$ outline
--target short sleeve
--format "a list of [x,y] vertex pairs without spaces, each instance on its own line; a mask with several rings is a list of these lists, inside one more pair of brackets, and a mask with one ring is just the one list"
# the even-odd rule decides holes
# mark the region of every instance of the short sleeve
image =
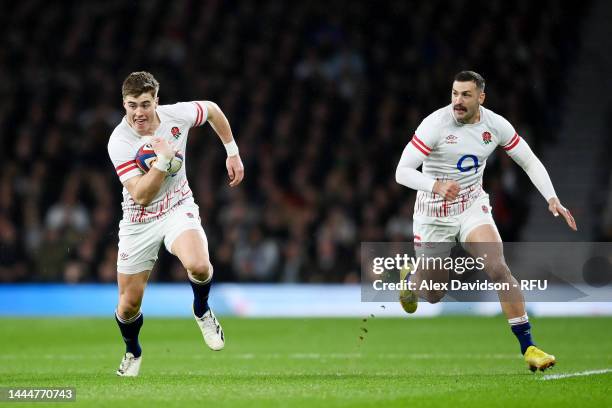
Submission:
[[410,147],[426,157],[430,155],[431,152],[435,147],[439,139],[440,129],[436,114],[432,114],[423,120],[416,130],[409,144]]
[[171,105],[166,105],[167,111],[168,114],[175,118],[185,122],[190,127],[197,127],[206,123],[208,116],[208,111],[204,101],[193,101],[189,102],[181,102]]
[[496,122],[497,131],[497,135],[499,139],[499,145],[507,152],[515,148],[520,142],[521,138],[516,132],[514,128],[509,121],[501,116],[497,115]]
[[122,183],[131,178],[143,174],[136,164],[135,157],[136,152],[133,151],[133,147],[126,141],[111,137],[111,139],[108,144],[108,152],[116,172],[121,182]]

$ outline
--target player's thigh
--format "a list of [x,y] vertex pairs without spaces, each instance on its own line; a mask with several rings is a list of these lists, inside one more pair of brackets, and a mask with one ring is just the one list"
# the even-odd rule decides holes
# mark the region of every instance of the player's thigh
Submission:
[[496,262],[503,259],[503,246],[502,241],[491,213],[488,194],[483,194],[464,213],[460,215],[460,240],[465,249],[473,256],[480,256],[484,257],[489,261]]
[[189,229],[182,232],[173,242],[171,247],[171,251],[181,262],[184,268],[190,271],[197,271],[208,270],[210,267],[210,262],[206,237],[202,229]]
[[163,224],[159,220],[141,224],[120,224],[117,263],[117,269],[119,278],[123,275],[133,275],[152,270],[157,259],[159,250],[163,237]]
[[415,217],[413,224],[415,254],[419,264],[414,266],[417,268],[416,277],[416,281],[429,280],[437,282],[444,282],[448,281],[449,271],[442,267],[444,258],[449,256],[455,243],[459,230],[459,223],[456,217],[435,218],[433,217]]
[[480,258],[484,264],[486,270],[491,270],[495,268],[502,267],[505,263],[503,248],[503,244],[496,228],[494,224],[482,224],[472,229],[465,242],[462,243],[465,250],[472,256],[476,258]]
[[505,261],[503,245],[500,235],[492,218],[489,212],[481,211],[483,215],[479,214],[482,208],[475,208],[475,214],[471,215],[471,218],[466,219],[466,224],[470,226],[465,237],[465,241],[461,244],[473,257],[480,258],[484,264],[485,270],[489,276],[495,280],[499,280],[504,281],[510,279],[510,273]]
[[455,243],[460,230],[460,222],[457,216],[447,217],[414,216],[413,221],[413,233],[415,243]]
[[164,243],[167,250],[179,258],[184,267],[189,270],[193,269],[206,268],[210,263],[208,248],[208,241],[200,220],[198,208],[195,204],[175,210],[168,221],[168,230],[164,239]]
[[468,209],[458,216],[459,224],[459,241],[463,243],[470,242],[502,242],[500,237],[494,220],[492,216],[492,209],[489,202],[489,198],[488,194],[482,194]]

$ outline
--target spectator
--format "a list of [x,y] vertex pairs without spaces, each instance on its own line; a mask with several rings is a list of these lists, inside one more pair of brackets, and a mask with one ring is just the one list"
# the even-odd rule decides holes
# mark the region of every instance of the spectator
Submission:
[[238,278],[242,280],[248,280],[262,282],[275,280],[278,273],[279,259],[279,249],[277,243],[271,238],[264,237],[262,230],[257,225],[251,229],[248,235],[248,240],[237,245],[234,254],[234,267],[237,272]]
[[[368,2],[171,2],[98,2],[79,5],[28,0],[6,4],[0,17],[5,41],[0,52],[0,76],[11,80],[0,81],[0,129],[1,139],[0,211],[4,218],[0,233],[2,244],[16,253],[2,253],[2,280],[115,281],[116,225],[120,215],[121,187],[106,153],[107,138],[122,116],[120,84],[129,72],[147,68],[164,83],[160,103],[199,99],[217,100],[230,119],[245,162],[247,178],[239,190],[227,189],[223,151],[207,127],[192,130],[185,162],[209,240],[217,280],[344,282],[358,279],[360,241],[410,240],[414,193],[397,187],[393,173],[400,154],[423,115],[448,102],[448,81],[461,69],[472,68],[484,74],[491,90],[486,106],[504,114],[530,141],[535,150],[550,144],[563,115],[562,91],[579,41],[580,25],[591,1],[559,6],[552,0],[522,3],[521,8],[500,0],[477,3],[480,24],[461,26],[466,8],[441,1],[411,3],[398,0],[377,3],[374,10]],[[486,186],[492,193],[497,221],[505,241],[516,237],[525,219],[527,195],[521,194],[528,182],[518,171],[499,171],[511,163],[501,154],[488,163]],[[185,279],[174,265],[162,265],[159,280]],[[166,16],[159,29],[149,30],[158,15]],[[26,278],[23,273],[26,264],[34,266]],[[139,15],[136,25],[129,18]]]
[[26,263],[27,261],[24,250],[19,242],[16,229],[6,217],[0,213],[0,282],[11,282],[27,280],[32,277],[27,275]]

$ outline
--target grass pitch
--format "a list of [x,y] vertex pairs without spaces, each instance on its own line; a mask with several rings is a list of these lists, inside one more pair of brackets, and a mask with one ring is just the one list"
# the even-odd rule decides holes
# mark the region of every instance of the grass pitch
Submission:
[[[399,319],[256,319],[221,318],[227,337],[226,350],[211,352],[205,345],[193,320],[146,318],[141,337],[144,352],[140,378],[117,378],[114,373],[123,354],[123,344],[111,314],[108,319],[0,319],[0,387],[77,387],[77,401],[70,403],[18,403],[20,407],[28,406],[193,407],[285,407],[290,406],[345,407],[501,407],[512,406],[567,407],[595,407],[612,406],[612,372],[546,380],[548,375],[572,374],[612,368],[612,318],[541,318],[532,320],[534,339],[543,349],[557,356],[558,366],[544,373],[530,373],[519,353],[518,344],[503,318],[449,317],[426,319],[405,318]],[[0,407],[13,405],[0,402]]]

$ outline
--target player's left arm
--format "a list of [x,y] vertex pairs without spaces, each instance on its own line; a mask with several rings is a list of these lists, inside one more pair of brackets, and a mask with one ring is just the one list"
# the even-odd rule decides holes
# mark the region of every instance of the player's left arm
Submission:
[[239,150],[233,136],[229,122],[225,115],[216,103],[209,101],[199,102],[206,107],[207,116],[206,120],[217,134],[223,143],[227,153],[226,164],[228,175],[230,179],[230,187],[235,187],[244,179],[244,167],[239,154]]
[[226,116],[216,103],[209,101],[193,101],[191,107],[188,111],[193,115],[190,119],[191,126],[200,126],[206,122],[210,123],[210,125],[220,138],[227,153],[227,159],[225,159],[225,166],[227,169],[227,173],[230,179],[230,187],[238,186],[244,177],[244,166],[240,158],[240,154],[229,123]]
[[570,211],[562,205],[555,192],[550,176],[542,163],[533,152],[526,141],[521,138],[518,134],[514,133],[507,144],[501,146],[506,152],[527,174],[534,185],[544,197],[549,205],[549,210],[556,218],[560,214],[562,215],[570,228],[576,231],[577,229],[576,223]]

